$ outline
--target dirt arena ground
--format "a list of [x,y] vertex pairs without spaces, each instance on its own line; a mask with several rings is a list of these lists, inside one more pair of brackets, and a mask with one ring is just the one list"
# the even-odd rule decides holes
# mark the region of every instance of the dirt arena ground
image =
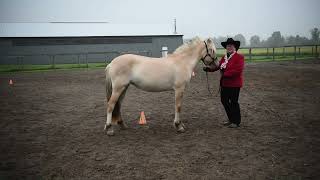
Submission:
[[[245,87],[241,90],[240,101],[242,116],[242,127],[237,129],[229,129],[220,124],[227,119],[217,94],[219,73],[209,73],[210,88],[215,93],[211,97],[207,90],[205,73],[198,69],[196,77],[192,79],[184,98],[181,118],[188,129],[184,134],[177,134],[173,126],[174,110],[174,99],[173,92],[150,93],[139,90],[132,86],[128,90],[123,106],[123,117],[129,127],[128,131],[116,129],[114,137],[108,137],[103,130],[105,119],[105,102],[104,70],[100,69],[4,74],[0,74],[1,93],[0,108],[0,179],[153,179],[300,179],[320,179],[320,59],[294,62],[271,62],[247,63],[245,71]],[[148,125],[144,127],[137,124],[140,111],[145,111]],[[14,86],[7,85],[10,78],[14,80]]]

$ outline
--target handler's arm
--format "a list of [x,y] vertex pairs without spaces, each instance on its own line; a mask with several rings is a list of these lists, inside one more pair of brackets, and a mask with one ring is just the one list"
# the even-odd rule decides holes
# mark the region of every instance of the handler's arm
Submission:
[[220,69],[221,61],[222,63],[222,57],[220,61],[219,62],[218,66],[217,67],[215,63],[211,64],[211,66],[207,66],[202,69],[205,71],[210,72],[214,72]]
[[243,70],[244,68],[244,57],[241,57],[237,62],[232,69],[229,70],[224,72],[223,77],[230,77],[239,76]]

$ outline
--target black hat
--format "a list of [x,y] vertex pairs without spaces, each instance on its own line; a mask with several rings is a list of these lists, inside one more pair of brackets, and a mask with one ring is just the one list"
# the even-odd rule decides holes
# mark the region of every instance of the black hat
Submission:
[[240,46],[240,41],[234,41],[233,38],[228,38],[227,41],[223,42],[221,42],[221,44],[225,49],[228,44],[233,44],[235,46],[236,50],[238,50]]

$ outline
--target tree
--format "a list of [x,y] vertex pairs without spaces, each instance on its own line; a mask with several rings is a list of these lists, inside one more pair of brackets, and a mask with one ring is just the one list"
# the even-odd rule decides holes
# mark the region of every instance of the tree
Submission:
[[298,35],[296,35],[295,40],[295,45],[306,45],[310,44],[310,40],[306,37],[302,37]]
[[296,38],[295,37],[291,35],[292,36],[287,37],[286,40],[286,44],[289,45],[296,45]]
[[316,44],[320,42],[319,39],[320,32],[318,28],[314,28],[310,30],[311,34],[311,43],[312,43]]
[[246,46],[246,41],[245,37],[241,34],[236,34],[238,35],[235,35],[233,39],[239,41],[240,41],[241,45],[242,46],[244,46],[242,47]]
[[280,31],[276,31],[272,33],[271,37],[268,38],[267,42],[267,46],[271,47],[280,46],[284,45],[284,36],[283,38]]
[[213,39],[216,44],[216,47],[221,48],[222,46],[221,47],[221,42],[223,42],[227,40],[227,37],[221,36],[220,36],[217,38],[214,37]]
[[259,47],[261,45],[260,38],[258,35],[255,35],[251,37],[250,40],[250,46],[253,47]]

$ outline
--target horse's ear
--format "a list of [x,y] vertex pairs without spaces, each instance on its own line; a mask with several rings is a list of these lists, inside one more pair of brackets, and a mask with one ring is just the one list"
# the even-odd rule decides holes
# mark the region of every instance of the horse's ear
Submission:
[[210,36],[206,41],[209,46],[210,46],[210,51],[211,49],[212,53],[215,53],[216,49],[214,45],[214,42],[212,38]]
[[206,42],[209,44],[213,43],[213,40],[210,38],[208,38]]

